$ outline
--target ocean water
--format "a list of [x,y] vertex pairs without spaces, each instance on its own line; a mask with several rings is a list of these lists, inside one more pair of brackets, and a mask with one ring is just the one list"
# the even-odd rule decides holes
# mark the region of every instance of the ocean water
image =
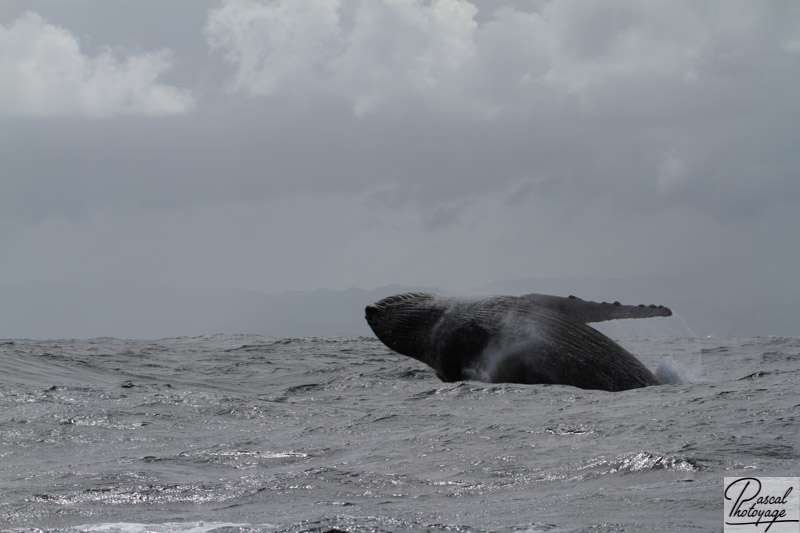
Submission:
[[223,335],[150,341],[107,339],[0,342],[0,531],[210,532],[339,531],[643,532],[722,531],[723,524],[722,477],[742,475],[800,476],[800,338],[663,338],[620,341],[652,370],[665,362],[685,382],[614,393],[548,385],[487,384],[476,382],[442,383],[427,366],[391,352],[373,338],[277,338]]

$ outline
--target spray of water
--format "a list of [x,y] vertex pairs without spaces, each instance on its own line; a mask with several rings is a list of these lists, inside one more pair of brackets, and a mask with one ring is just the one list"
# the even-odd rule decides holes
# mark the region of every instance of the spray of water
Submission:
[[693,383],[702,381],[701,374],[669,356],[665,356],[659,364],[655,372],[655,374],[661,383],[666,384]]
[[[650,340],[668,338],[696,338],[697,336],[680,314],[674,312],[670,318],[625,319],[589,324],[593,327],[619,342],[623,340],[644,339]],[[698,350],[696,360],[688,364],[679,360],[672,356],[665,356],[659,364],[654,373],[663,384],[693,383],[702,381],[703,374],[701,354]]]
[[680,321],[681,324],[690,335],[688,336],[693,337],[697,337],[697,336],[694,332],[679,313],[673,311],[673,317]]

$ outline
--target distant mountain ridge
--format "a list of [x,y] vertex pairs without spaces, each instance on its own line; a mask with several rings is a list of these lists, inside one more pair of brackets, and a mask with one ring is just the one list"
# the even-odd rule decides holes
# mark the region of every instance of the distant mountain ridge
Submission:
[[[32,338],[36,339],[109,337],[148,339],[221,333],[232,334],[244,333],[289,337],[330,336],[373,336],[364,318],[364,306],[388,295],[418,290],[447,294],[447,291],[417,286],[389,285],[369,290],[363,289],[289,291],[276,294],[234,289],[182,289],[126,285],[95,287],[50,283],[0,288],[0,338]],[[657,329],[680,336],[705,335],[753,336],[760,335],[800,336],[800,288],[770,286],[768,279],[748,293],[737,290],[736,280],[720,275],[701,285],[688,276],[605,279],[575,278],[528,278],[487,284],[458,294],[521,294],[533,292],[566,296],[572,294],[588,300],[667,305],[680,318],[654,319]],[[663,328],[664,320],[680,320],[679,327]]]
[[343,290],[318,289],[309,291],[292,291],[275,294],[233,289],[183,289],[118,285],[106,287],[92,287],[50,283],[0,289],[0,338],[28,338],[41,339],[110,337],[140,339],[153,339],[182,336],[196,336],[219,333],[235,334],[248,333],[269,336],[300,337],[341,335],[346,336],[371,336],[372,332],[364,320],[364,307],[388,294],[423,289],[419,287],[391,285],[370,290],[354,288]]

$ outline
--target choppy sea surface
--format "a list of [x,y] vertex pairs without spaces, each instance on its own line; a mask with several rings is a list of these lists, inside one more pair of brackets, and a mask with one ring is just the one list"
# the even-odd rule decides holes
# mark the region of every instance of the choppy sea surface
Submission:
[[698,381],[612,393],[561,386],[441,382],[426,365],[393,353],[373,338],[279,338],[223,335],[150,341],[105,339],[0,342],[0,531],[212,532],[389,531],[530,532],[721,531],[723,526],[723,476],[800,476],[800,338],[665,338],[620,341],[652,370],[668,357],[691,368]]

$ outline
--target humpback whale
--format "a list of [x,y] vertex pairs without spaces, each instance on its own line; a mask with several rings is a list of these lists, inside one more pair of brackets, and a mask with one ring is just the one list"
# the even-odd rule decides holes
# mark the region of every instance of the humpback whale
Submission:
[[623,318],[641,318],[672,315],[668,307],[585,301],[573,296],[566,297],[538,294],[518,296],[454,297],[416,292],[389,296],[365,308],[366,320],[377,337],[392,350],[420,361],[432,367],[442,381],[475,380],[492,383],[507,382],[531,384],[564,384],[586,389],[617,391],[659,384],[658,379],[629,352],[586,323]]

